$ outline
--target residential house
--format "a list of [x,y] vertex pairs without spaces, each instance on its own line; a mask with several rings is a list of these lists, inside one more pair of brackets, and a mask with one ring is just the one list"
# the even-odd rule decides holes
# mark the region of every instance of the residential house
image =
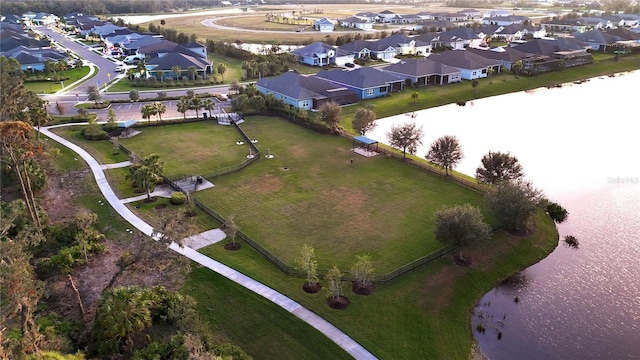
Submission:
[[361,12],[354,15],[356,17],[367,21],[368,22],[373,23],[378,22],[380,18],[379,17],[378,13],[372,12]]
[[618,14],[611,16],[620,19],[619,23],[618,21],[618,26],[623,27],[621,26],[628,27],[632,27],[640,25],[640,14]]
[[464,9],[458,12],[466,16],[468,20],[473,20],[478,19],[482,17],[482,13],[478,10],[474,9]]
[[596,30],[589,31],[582,33],[575,32],[577,33],[572,34],[574,38],[587,44],[595,51],[606,51],[608,47],[613,46],[617,47],[626,43],[640,43],[640,35],[632,32],[624,28],[616,28],[618,29]]
[[339,20],[340,25],[344,27],[352,28],[367,31],[373,30],[374,23],[359,17],[353,16],[345,19]]
[[55,15],[48,13],[39,12],[31,19],[31,23],[35,25],[49,25],[57,23],[59,21],[59,17]]
[[332,59],[336,54],[336,49],[333,47],[323,42],[315,42],[308,45],[291,51],[291,54],[295,55],[298,62],[313,66],[324,66],[329,65],[333,62]]
[[614,26],[610,21],[604,20],[600,18],[590,17],[580,17],[578,20],[582,23],[586,25],[587,25],[587,29],[597,29],[610,28]]
[[416,36],[416,40],[426,44],[428,44],[427,50],[425,54],[432,52],[434,49],[444,46],[440,38],[441,33],[435,32],[427,32]]
[[504,26],[515,24],[522,24],[530,19],[524,16],[508,15],[506,16],[489,17],[483,18],[483,24],[487,25],[490,24]]
[[449,66],[454,67],[460,70],[462,79],[472,80],[486,77],[488,74],[488,69],[492,68],[495,72],[499,72],[502,62],[494,59],[489,59],[472,52],[464,50],[450,50],[437,54],[432,54],[429,58],[434,61],[442,63]]
[[385,10],[379,13],[378,14],[378,21],[384,23],[391,23],[393,18],[395,18],[397,14],[389,10]]
[[403,34],[399,33],[388,37],[377,40],[378,48],[383,48],[392,47],[396,49],[396,54],[401,55],[407,55],[426,54],[430,52],[430,43],[423,41],[416,37],[410,37]]
[[486,17],[490,18],[494,17],[507,16],[513,15],[512,11],[504,10],[493,10],[485,14],[484,16],[486,19]]
[[448,21],[442,20],[423,20],[417,24],[415,28],[418,30],[421,29],[426,29],[433,32],[440,32],[455,28],[457,26],[453,23]]
[[530,25],[518,24],[513,24],[511,25],[501,26],[494,32],[492,37],[497,38],[501,38],[508,42],[515,40],[522,40],[528,37],[539,38],[546,37],[546,30],[542,27],[538,27]]
[[547,29],[548,32],[585,32],[588,28],[587,24],[584,23],[577,19],[553,19],[553,20],[541,23],[542,26]]
[[199,56],[206,58],[207,58],[208,54],[207,51],[207,47],[204,45],[196,42],[192,42],[182,45],[186,48],[190,50]]
[[190,77],[191,75],[188,68],[195,67],[197,76],[205,78],[207,75],[212,73],[212,62],[204,57],[201,57],[194,54],[189,54],[181,52],[169,52],[161,56],[156,56],[152,57],[145,62],[145,65],[149,75],[159,78],[158,70],[162,70],[164,73],[163,78],[168,79],[176,77],[173,71],[175,66],[180,66],[180,77]]
[[440,35],[440,39],[444,46],[448,46],[454,49],[461,49],[465,47],[479,47],[485,45],[486,34],[478,30],[465,27],[460,27],[443,32]]
[[431,59],[431,56],[423,59],[407,59],[403,60],[398,63],[386,66],[382,70],[385,72],[396,75],[408,80],[412,86],[437,85],[442,85],[461,81],[461,71],[456,68]]
[[524,73],[535,74],[556,70],[565,67],[569,67],[587,64],[593,61],[592,55],[587,50],[590,46],[583,43],[576,39],[564,38],[556,39],[536,39],[520,44],[516,44],[514,48],[527,54],[530,56],[522,60],[524,65],[523,70]]
[[43,71],[45,67],[45,61],[49,60],[55,62],[63,61],[68,62],[68,56],[65,52],[54,49],[52,49],[49,41],[32,37],[20,24],[3,22],[0,28],[0,56],[17,60],[20,64],[23,71]]
[[5,23],[18,24],[22,24],[22,19],[18,16],[14,14],[8,14],[2,19],[3,27]]
[[314,21],[314,28],[316,31],[325,32],[332,32],[334,29],[335,25],[333,21],[325,17],[322,18]]
[[364,58],[380,59],[381,60],[394,58],[398,52],[396,46],[391,45],[386,42],[380,42],[380,40],[369,41],[365,40],[357,40],[346,44],[341,45],[338,49],[354,56],[355,59]]
[[276,98],[293,107],[306,110],[317,109],[323,104],[331,101],[341,105],[356,103],[358,99],[356,94],[348,89],[312,75],[303,75],[290,71],[274,77],[259,79],[256,83],[256,87],[259,92],[263,94],[273,94]]
[[525,59],[528,55],[512,47],[493,47],[495,48],[487,49],[469,48],[465,50],[477,54],[485,58],[499,61],[504,68],[508,71],[511,71],[512,65],[516,63],[517,61]]
[[377,68],[367,67],[362,67],[352,70],[332,70],[334,71],[323,70],[316,75],[317,77],[331,82],[336,85],[345,87],[356,93],[359,99],[369,99],[384,96],[392,92],[402,90],[404,85],[404,79],[398,76],[384,72]]

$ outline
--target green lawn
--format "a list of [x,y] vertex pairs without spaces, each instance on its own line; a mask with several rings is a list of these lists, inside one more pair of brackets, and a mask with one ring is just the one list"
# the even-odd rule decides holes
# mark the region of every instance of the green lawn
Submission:
[[[25,89],[32,91],[38,94],[50,93],[54,93],[62,89],[62,84],[58,81],[39,81],[37,82],[25,82],[24,85]],[[83,67],[79,69],[73,68],[62,73],[60,73],[70,77],[68,80],[64,80],[64,85],[68,86],[87,75],[91,69],[87,66],[83,66]]]
[[164,175],[172,179],[178,179],[187,176],[199,174],[205,176],[223,168],[239,164],[246,159],[248,152],[248,147],[234,144],[239,138],[237,130],[231,126],[222,126],[213,121],[204,121],[184,124],[144,127],[138,128],[141,133],[131,138],[125,139],[120,139],[120,143],[141,158],[153,153],[160,155],[160,160],[165,162]]
[[[469,268],[462,268],[455,265],[449,256],[413,271],[388,284],[379,284],[372,296],[359,296],[352,293],[349,282],[343,283],[343,291],[351,303],[346,310],[336,311],[326,305],[326,282],[320,280],[324,288],[320,293],[308,294],[301,290],[304,280],[286,276],[269,263],[259,254],[245,244],[239,251],[226,251],[221,243],[200,250],[205,254],[283,293],[327,320],[348,334],[380,359],[468,359],[473,339],[469,322],[469,314],[479,298],[499,282],[513,273],[542,259],[557,246],[558,236],[554,224],[543,212],[539,212],[537,219],[537,229],[534,235],[524,238],[510,235],[502,230],[495,233],[492,239],[465,250],[465,255],[472,257],[473,265]],[[206,307],[202,314],[213,322],[222,321],[226,324],[236,324],[227,332],[233,342],[239,344],[259,359],[275,359],[290,358],[285,354],[261,353],[262,342],[255,342],[253,332],[270,333],[260,326],[272,326],[263,322],[251,329],[245,324],[253,309],[242,307],[240,302],[228,301],[230,309],[222,314],[209,314]],[[211,284],[218,286],[229,286],[230,280],[221,281],[217,275],[196,271],[189,275],[190,294],[203,299],[216,296]],[[314,358],[316,351],[301,352],[297,358]],[[337,352],[324,358],[340,358]],[[282,331],[280,326],[274,331]]]
[[[262,159],[240,172],[213,179],[216,187],[196,193],[196,197],[226,217],[235,213],[235,220],[241,230],[291,266],[297,257],[303,244],[307,243],[315,247],[320,268],[329,268],[335,264],[346,270],[354,263],[356,254],[370,253],[378,273],[383,274],[441,248],[441,244],[433,237],[433,214],[444,205],[471,203],[483,207],[482,195],[457,185],[441,177],[422,171],[393,159],[381,156],[366,158],[351,152],[352,143],[340,137],[318,134],[275,117],[248,117],[242,127],[249,136],[258,138],[258,146],[265,155],[269,150],[276,158]],[[355,166],[349,165],[352,158]]]

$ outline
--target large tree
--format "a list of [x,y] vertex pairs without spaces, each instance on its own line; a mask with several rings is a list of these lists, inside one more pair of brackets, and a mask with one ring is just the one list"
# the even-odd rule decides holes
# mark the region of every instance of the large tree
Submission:
[[0,120],[16,120],[18,114],[25,108],[22,105],[22,100],[26,96],[27,92],[23,85],[23,81],[25,76],[21,69],[21,65],[15,59],[2,56],[0,58]]
[[499,183],[488,192],[486,196],[487,202],[492,212],[498,221],[509,230],[520,231],[528,231],[532,230],[532,218],[542,198],[542,192],[534,187],[530,182],[519,180],[512,182],[503,182]]
[[451,207],[446,207],[438,211],[435,215],[435,221],[434,234],[436,239],[446,245],[452,248],[460,248],[460,258],[462,258],[462,252],[461,248],[478,242],[487,239],[490,234],[490,228],[484,221],[481,213],[478,208],[465,203],[465,205],[458,205]]
[[321,120],[333,129],[334,129],[338,126],[342,109],[339,105],[334,102],[325,102],[318,108]]
[[94,101],[94,102],[96,106],[101,99],[101,94],[99,90],[96,86],[92,85],[87,88],[87,99],[90,101]]
[[417,151],[417,147],[422,144],[421,139],[423,135],[422,127],[418,127],[416,123],[404,123],[406,124],[392,126],[391,130],[386,135],[391,146],[398,149],[402,149],[403,153],[403,159],[406,159],[406,152],[413,154]]
[[364,108],[359,108],[354,115],[352,122],[352,127],[358,134],[365,135],[369,131],[373,130],[376,126],[375,119],[376,121],[376,115],[374,111],[370,109]]
[[445,168],[446,175],[448,176],[448,170],[454,168],[460,161],[464,157],[458,139],[454,136],[446,135],[435,140],[431,145],[430,149],[426,155],[426,159]]
[[517,158],[508,153],[494,152],[491,151],[482,157],[481,166],[476,169],[476,179],[482,182],[492,184],[496,184],[501,182],[521,179],[524,175],[522,168]]

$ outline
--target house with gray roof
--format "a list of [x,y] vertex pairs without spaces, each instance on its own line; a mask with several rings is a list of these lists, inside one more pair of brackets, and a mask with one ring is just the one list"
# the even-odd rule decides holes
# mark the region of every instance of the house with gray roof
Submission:
[[478,47],[484,44],[487,35],[480,31],[475,29],[464,27],[459,27],[454,29],[443,32],[440,35],[440,39],[445,46],[449,46],[453,49],[461,49],[465,47]]
[[163,78],[168,79],[172,78],[176,76],[173,72],[174,67],[179,66],[181,70],[180,76],[185,76],[190,77],[189,67],[195,67],[197,75],[205,78],[207,75],[212,73],[212,62],[205,58],[185,53],[176,52],[154,57],[153,57],[146,61],[145,65],[149,75],[160,79],[158,72],[161,69],[164,73]]
[[483,24],[487,25],[491,24],[505,26],[515,24],[522,24],[530,19],[524,16],[512,15],[508,15],[506,16],[487,17],[483,18]]
[[311,110],[312,109],[317,109],[323,104],[327,102],[334,102],[340,105],[345,105],[355,103],[358,101],[356,93],[348,89],[312,75],[303,75],[290,71],[274,77],[259,79],[256,83],[257,90],[263,94],[273,94],[275,98],[283,101],[287,104],[299,109]]
[[352,16],[345,19],[339,20],[339,24],[344,27],[352,28],[367,31],[373,30],[374,22],[356,16]]
[[523,73],[528,74],[537,74],[562,68],[582,65],[594,62],[591,53],[587,52],[588,45],[576,39],[564,38],[556,39],[536,39],[520,44],[512,45],[515,49],[528,54],[529,56],[523,60]]
[[389,65],[382,68],[383,71],[409,80],[412,86],[437,85],[442,85],[461,81],[461,71],[456,68],[431,59],[431,56],[421,59],[407,59],[395,64]]
[[534,38],[541,38],[546,37],[547,34],[545,28],[538,26],[538,27],[530,25],[520,24],[510,24],[512,25],[500,26],[492,33],[494,38],[498,37],[502,38],[508,42],[515,40],[521,40],[526,38],[530,36]]
[[319,72],[316,76],[331,82],[336,85],[345,87],[356,93],[359,99],[370,99],[384,96],[392,92],[402,90],[404,86],[404,78],[399,76],[384,72],[379,69],[370,67],[361,67],[353,70],[334,70],[330,71],[326,70]]
[[464,79],[470,80],[487,77],[488,69],[492,68],[495,72],[499,72],[502,64],[500,61],[493,59],[489,59],[469,51],[463,50],[450,50],[437,54],[432,54],[429,58],[434,61],[442,63],[449,66],[455,67],[461,71],[461,77]]
[[512,65],[518,61],[527,58],[528,55],[512,47],[494,47],[496,48],[487,49],[469,48],[465,50],[489,59],[493,59],[501,62],[502,65],[506,70],[511,71]]
[[389,47],[393,47],[397,54],[403,55],[428,54],[431,50],[431,43],[422,41],[420,38],[414,37],[410,37],[406,35],[398,33],[388,37],[377,40],[376,48],[385,49]]
[[325,32],[332,32],[334,29],[335,25],[333,21],[325,17],[322,18],[314,21],[314,28],[316,31]]
[[335,61],[332,61],[336,54],[336,49],[333,47],[323,42],[315,42],[308,45],[291,51],[291,54],[295,55],[298,62],[313,66],[325,66],[330,64]]

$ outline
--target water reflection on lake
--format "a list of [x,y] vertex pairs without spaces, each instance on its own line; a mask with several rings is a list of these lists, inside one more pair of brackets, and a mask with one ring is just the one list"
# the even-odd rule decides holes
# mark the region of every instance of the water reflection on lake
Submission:
[[[509,152],[520,160],[527,177],[551,199],[560,203],[570,211],[569,221],[559,226],[560,236],[573,235],[579,240],[578,250],[561,244],[550,256],[489,292],[480,300],[471,324],[481,349],[491,360],[504,359],[640,359],[640,160],[638,122],[640,118],[640,71],[612,78],[604,77],[552,89],[542,89],[473,101],[464,106],[450,105],[418,112],[415,119],[404,115],[380,120],[376,129],[366,135],[386,144],[386,134],[393,124],[415,121],[423,126],[425,137],[417,155],[424,156],[431,142],[442,135],[457,135],[466,157],[456,169],[471,176],[488,150]],[[482,323],[483,334],[477,330],[477,323]]]

